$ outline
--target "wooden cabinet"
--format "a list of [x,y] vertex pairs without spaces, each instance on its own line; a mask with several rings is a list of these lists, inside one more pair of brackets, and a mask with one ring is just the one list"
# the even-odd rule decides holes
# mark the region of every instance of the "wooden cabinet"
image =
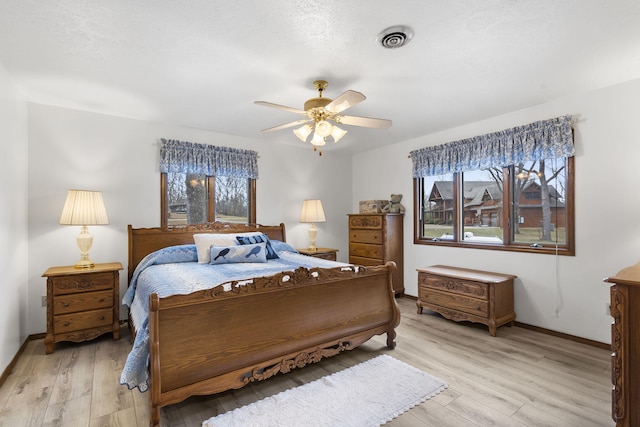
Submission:
[[392,281],[395,294],[399,296],[404,294],[403,238],[403,214],[349,214],[349,263],[366,266],[383,264],[389,261],[395,262],[397,267],[392,274]]
[[306,255],[314,257],[319,258],[335,261],[337,260],[337,254],[338,250],[330,248],[318,248],[315,250],[301,249],[297,249],[299,253]]
[[418,270],[418,298],[417,303],[418,313],[422,313],[424,307],[437,312],[449,319],[456,321],[468,321],[481,323],[487,325],[491,336],[496,336],[497,328],[505,324],[513,325],[516,316],[514,310],[514,279],[518,276],[483,271],[438,265]]
[[640,263],[619,271],[615,276],[606,278],[605,282],[612,283],[610,290],[611,313],[613,320],[611,329],[612,341],[611,367],[612,373],[612,417],[618,427],[640,426],[640,370]]
[[79,342],[95,338],[106,333],[113,333],[113,339],[119,339],[119,271],[123,269],[120,263],[96,264],[93,268],[79,269],[72,266],[52,267],[43,273],[43,277],[47,277],[47,333],[45,339],[46,354],[53,353],[54,342],[67,341]]

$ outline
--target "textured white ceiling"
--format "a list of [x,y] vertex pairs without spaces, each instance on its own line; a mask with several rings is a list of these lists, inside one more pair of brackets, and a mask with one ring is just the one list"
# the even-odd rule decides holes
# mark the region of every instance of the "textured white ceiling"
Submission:
[[[640,0],[400,0],[391,2],[375,0],[272,0],[268,1],[160,0],[0,0],[0,61],[30,101],[121,116],[180,125],[260,139],[268,143],[303,144],[288,130],[263,135],[259,130],[300,118],[293,114],[252,104],[256,99],[301,108],[306,99],[317,96],[311,82],[320,78],[330,81],[324,96],[334,98],[349,88],[363,93],[369,98],[346,112],[353,115],[392,119],[392,128],[380,130],[344,126],[350,133],[336,145],[328,144],[325,150],[358,151],[400,141],[577,93],[640,77]],[[391,50],[376,45],[376,36],[384,27],[407,25],[414,29],[414,39],[403,48]]]

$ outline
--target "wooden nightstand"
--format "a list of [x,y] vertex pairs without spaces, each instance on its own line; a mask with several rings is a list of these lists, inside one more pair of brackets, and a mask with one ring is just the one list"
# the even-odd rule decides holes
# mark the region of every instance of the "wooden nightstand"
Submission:
[[306,255],[314,257],[319,258],[336,261],[337,259],[337,254],[338,250],[330,248],[318,248],[314,251],[305,248],[303,249],[297,249],[299,253]]
[[46,270],[42,276],[47,278],[47,334],[45,338],[46,354],[52,354],[54,343],[62,341],[80,342],[92,339],[109,332],[113,333],[113,339],[117,340],[120,336],[119,321],[119,271],[124,268],[120,262],[97,264],[93,268],[80,269],[70,266],[52,267]]

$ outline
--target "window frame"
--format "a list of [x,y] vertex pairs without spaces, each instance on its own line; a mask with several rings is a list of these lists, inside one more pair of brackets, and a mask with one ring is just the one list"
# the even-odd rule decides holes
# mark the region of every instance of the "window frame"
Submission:
[[[168,180],[166,172],[161,172],[160,192],[161,223],[161,227],[168,227],[168,196],[167,194]],[[207,181],[207,222],[215,222],[215,177],[213,176],[206,175]],[[256,224],[256,183],[257,179],[252,178],[248,178],[248,224]]]
[[575,156],[565,158],[566,170],[566,194],[565,199],[566,231],[566,243],[562,245],[541,242],[536,246],[530,243],[515,243],[512,238],[513,216],[514,212],[511,208],[514,202],[513,197],[513,166],[503,167],[504,178],[502,215],[505,220],[503,227],[503,244],[492,244],[464,241],[463,236],[464,228],[462,202],[462,181],[460,173],[453,173],[454,220],[453,229],[454,240],[435,240],[431,237],[422,237],[423,224],[424,178],[413,178],[414,212],[414,244],[449,247],[455,247],[546,254],[552,254],[568,256],[575,256],[575,211],[574,207],[575,187]]

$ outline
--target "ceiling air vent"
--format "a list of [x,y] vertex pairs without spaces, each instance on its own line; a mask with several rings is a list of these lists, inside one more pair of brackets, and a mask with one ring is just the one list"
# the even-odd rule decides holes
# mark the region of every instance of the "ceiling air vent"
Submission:
[[399,48],[407,44],[412,39],[413,35],[413,30],[406,26],[393,26],[386,29],[379,33],[377,37],[377,42],[383,47],[389,49],[394,49]]

